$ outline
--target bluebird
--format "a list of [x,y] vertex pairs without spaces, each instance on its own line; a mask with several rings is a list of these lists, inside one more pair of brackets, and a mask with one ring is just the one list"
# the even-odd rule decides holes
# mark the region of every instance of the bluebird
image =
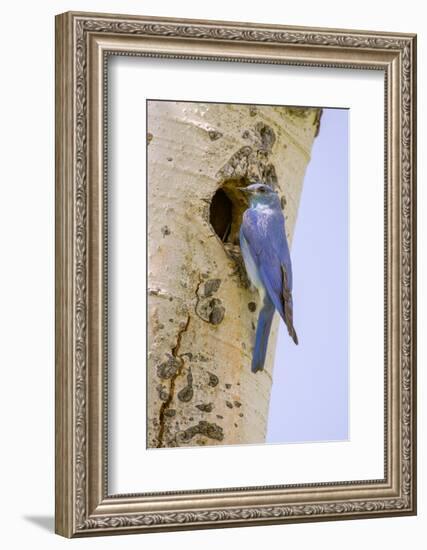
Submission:
[[259,314],[252,360],[252,372],[263,370],[271,326],[275,310],[280,314],[293,341],[298,345],[298,340],[293,324],[292,277],[292,270],[290,254],[285,229],[285,221],[281,208],[279,196],[270,186],[262,183],[255,183],[239,189],[249,196],[249,208],[244,212],[240,232],[240,243],[242,255],[248,276],[251,282],[257,289],[261,297],[262,307]]

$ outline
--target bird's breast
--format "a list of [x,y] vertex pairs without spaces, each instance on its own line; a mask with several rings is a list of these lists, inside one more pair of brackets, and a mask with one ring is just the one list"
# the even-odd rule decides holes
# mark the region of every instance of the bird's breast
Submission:
[[254,260],[246,239],[242,238],[241,241],[241,250],[245,265],[248,276],[252,285],[256,287],[259,292],[262,299],[264,299],[265,290],[260,278],[258,269],[255,261]]

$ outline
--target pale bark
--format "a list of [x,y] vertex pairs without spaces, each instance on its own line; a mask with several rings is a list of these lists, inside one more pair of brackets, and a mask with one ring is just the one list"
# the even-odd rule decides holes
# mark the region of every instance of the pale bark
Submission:
[[[318,130],[321,110],[315,109],[151,101],[148,110],[148,373],[147,447],[257,443],[265,441],[278,321],[277,313],[270,338],[265,370],[254,375],[250,368],[259,304],[258,293],[249,288],[238,245],[238,230],[245,203],[234,187],[260,180],[274,185],[282,198],[290,242],[293,234],[303,180],[313,140]],[[227,229],[227,219],[232,204],[231,226]]]

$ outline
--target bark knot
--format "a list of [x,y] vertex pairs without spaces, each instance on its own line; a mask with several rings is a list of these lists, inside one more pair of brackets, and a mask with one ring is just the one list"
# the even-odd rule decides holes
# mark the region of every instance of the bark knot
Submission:
[[[196,297],[197,299],[195,309],[197,316],[202,320],[213,325],[218,325],[223,321],[225,314],[225,309],[222,303],[221,299],[212,296],[219,290],[221,283],[221,279],[209,279],[205,282],[200,276],[196,291]],[[201,287],[203,283],[203,292],[201,292]]]

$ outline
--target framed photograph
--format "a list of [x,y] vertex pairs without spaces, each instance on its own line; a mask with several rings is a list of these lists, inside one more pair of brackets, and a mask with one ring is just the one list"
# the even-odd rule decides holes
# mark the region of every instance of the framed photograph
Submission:
[[324,29],[67,12],[56,17],[56,533],[68,537],[406,515],[416,514],[416,190],[415,186],[416,36],[409,34]]

